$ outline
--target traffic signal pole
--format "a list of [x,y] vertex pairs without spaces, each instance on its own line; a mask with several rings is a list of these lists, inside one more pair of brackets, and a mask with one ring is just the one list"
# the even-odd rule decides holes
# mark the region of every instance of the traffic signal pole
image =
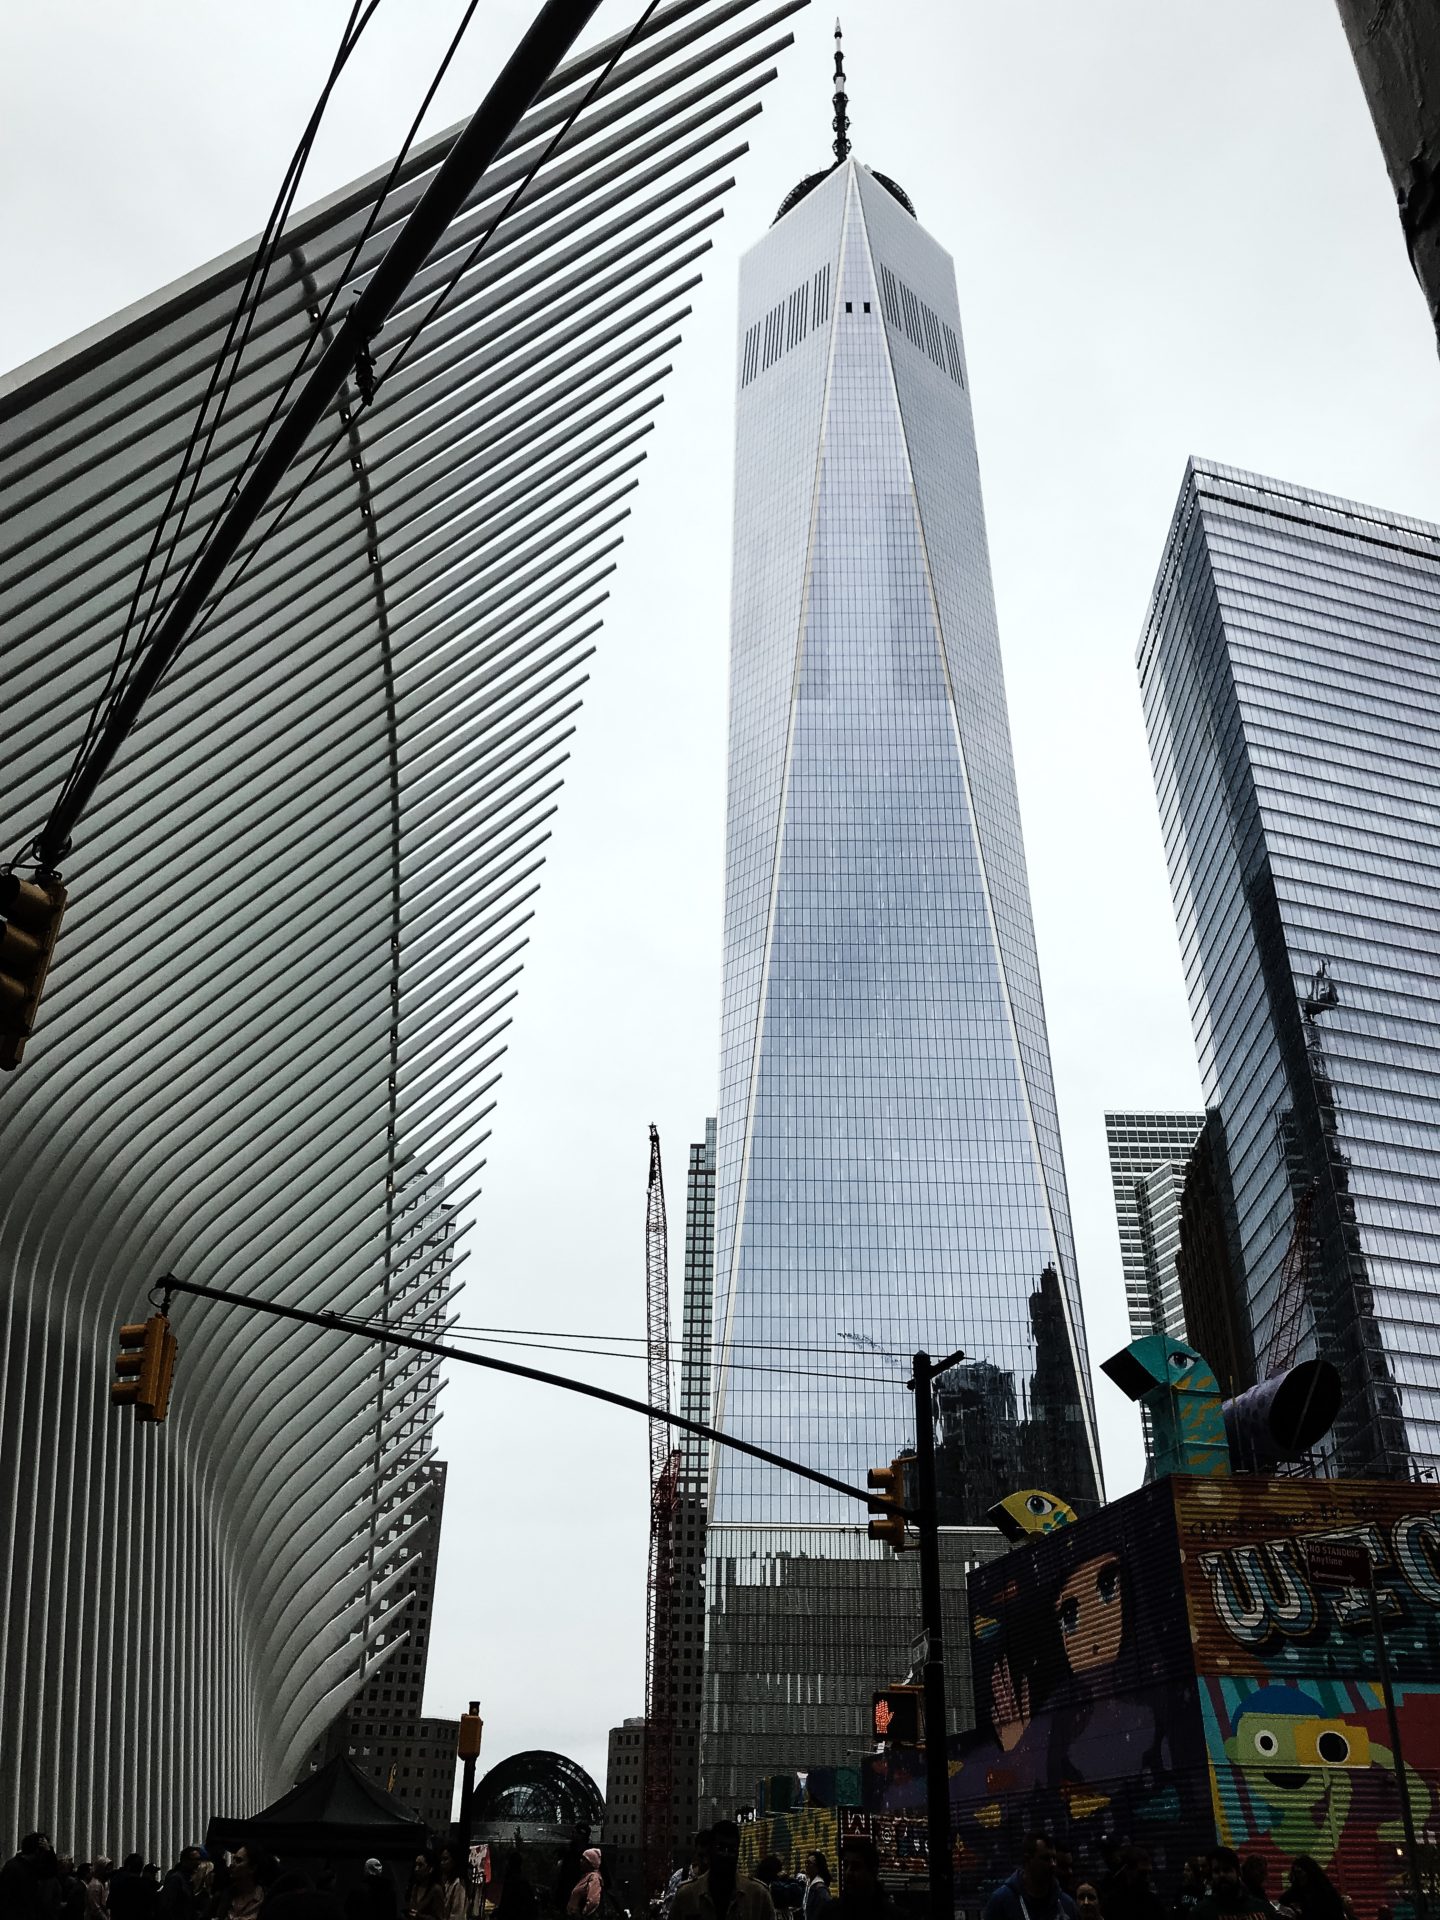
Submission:
[[575,1393],[651,1417],[835,1491],[886,1517],[901,1517],[915,1525],[919,1534],[922,1622],[926,1642],[923,1669],[926,1743],[930,1920],[954,1920],[954,1874],[950,1816],[944,1642],[934,1450],[933,1381],[966,1356],[959,1350],[935,1364],[924,1351],[915,1353],[910,1388],[915,1392],[917,1485],[913,1503],[895,1498],[879,1500],[874,1493],[697,1421],[638,1399],[562,1375],[463,1349],[344,1315],[304,1309],[167,1276],[160,1283],[169,1295],[185,1294],[406,1349],[418,1351]]
[[937,1364],[922,1350],[913,1356],[913,1375],[909,1384],[915,1397],[917,1496],[916,1524],[919,1540],[922,1629],[925,1643],[922,1673],[924,1698],[927,1805],[927,1853],[931,1920],[954,1920],[954,1870],[950,1815],[947,1709],[943,1643],[944,1633],[935,1462],[933,1380],[965,1356],[958,1351]]
[[[645,1401],[566,1376],[405,1333],[394,1327],[335,1313],[303,1309],[233,1291],[211,1287],[165,1275],[156,1285],[174,1294],[185,1294],[251,1310],[269,1316],[337,1331],[384,1345],[423,1353],[565,1390],[667,1422],[672,1427],[694,1434],[835,1491],[872,1509],[876,1506],[875,1496],[838,1478],[664,1408],[657,1408]],[[894,1510],[913,1520],[913,1511],[898,1506]]]

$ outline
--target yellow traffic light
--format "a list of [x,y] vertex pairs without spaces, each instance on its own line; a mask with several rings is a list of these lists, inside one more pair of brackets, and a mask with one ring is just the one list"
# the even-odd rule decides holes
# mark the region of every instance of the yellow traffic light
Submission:
[[146,1322],[122,1325],[119,1334],[120,1352],[115,1361],[116,1377],[111,1387],[111,1403],[115,1406],[134,1406],[139,1420],[159,1423],[166,1417],[178,1347],[165,1314],[152,1315]]
[[460,1716],[457,1745],[457,1754],[460,1759],[473,1761],[478,1758],[482,1745],[483,1722],[478,1711],[478,1702],[471,1702],[469,1711]]
[[66,890],[54,874],[31,880],[10,872],[0,876],[0,1018],[0,1069],[10,1070],[18,1066],[31,1033],[66,902]]
[[906,1522],[903,1512],[897,1511],[905,1505],[905,1462],[896,1458],[888,1468],[869,1469],[866,1482],[869,1487],[882,1490],[882,1497],[870,1502],[870,1512],[884,1517],[870,1519],[868,1529],[869,1537],[887,1544],[897,1553],[906,1549]]

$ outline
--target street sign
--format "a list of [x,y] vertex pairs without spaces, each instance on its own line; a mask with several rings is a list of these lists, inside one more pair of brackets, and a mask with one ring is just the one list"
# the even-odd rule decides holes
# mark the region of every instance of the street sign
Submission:
[[1362,1587],[1368,1585],[1371,1575],[1371,1558],[1365,1547],[1358,1541],[1317,1539],[1304,1542],[1305,1556],[1312,1579],[1321,1586]]

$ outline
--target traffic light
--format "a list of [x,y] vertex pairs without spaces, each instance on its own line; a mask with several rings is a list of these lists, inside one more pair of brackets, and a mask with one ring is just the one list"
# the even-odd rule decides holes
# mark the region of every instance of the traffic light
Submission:
[[883,1517],[870,1519],[868,1529],[869,1537],[883,1542],[897,1552],[904,1551],[906,1546],[906,1523],[904,1513],[898,1510],[905,1506],[905,1462],[896,1458],[888,1468],[869,1469],[866,1482],[869,1487],[883,1490],[883,1497],[870,1501],[870,1511]]
[[158,1423],[166,1418],[178,1346],[164,1314],[154,1314],[145,1322],[122,1325],[119,1335],[120,1353],[115,1360],[115,1379],[110,1389],[112,1406],[134,1406],[139,1420]]
[[873,1730],[875,1739],[893,1746],[920,1746],[923,1742],[921,1704],[922,1690],[914,1687],[897,1686],[873,1693]]
[[478,1758],[482,1745],[483,1722],[478,1710],[478,1702],[471,1702],[469,1710],[460,1716],[457,1744],[457,1754],[460,1759],[472,1761]]
[[0,1069],[11,1070],[19,1064],[34,1021],[65,907],[66,891],[55,874],[29,879],[13,872],[0,876],[0,1017]]

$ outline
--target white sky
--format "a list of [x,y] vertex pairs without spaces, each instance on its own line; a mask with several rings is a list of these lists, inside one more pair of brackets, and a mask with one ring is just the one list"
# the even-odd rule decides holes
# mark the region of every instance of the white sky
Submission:
[[[1440,375],[1359,87],[1329,0],[844,0],[855,152],[905,185],[925,225],[955,256],[973,389],[1027,850],[1092,1356],[1097,1363],[1127,1338],[1101,1115],[1107,1106],[1191,1107],[1199,1093],[1133,665],[1134,643],[1189,452],[1440,520]],[[677,1296],[686,1148],[715,1102],[736,261],[797,178],[826,161],[832,13],[812,6],[767,98],[662,410],[582,722],[534,931],[474,1239],[463,1317],[487,1325],[643,1333],[643,1217],[647,1122],[660,1124],[669,1174]],[[0,307],[0,365],[11,367],[257,231],[329,60],[345,0],[52,0],[8,11],[0,76],[0,198],[7,297]],[[451,1714],[478,1694],[488,1724],[483,1767],[531,1745],[566,1751],[603,1781],[606,1728],[642,1710],[646,1434],[637,1419],[466,1372],[447,1395],[440,1449],[452,1465],[426,1711]],[[335,103],[304,199],[388,158],[460,10],[460,0],[388,0]],[[486,0],[433,124],[467,112],[532,13],[534,0]],[[1134,1411],[1101,1376],[1097,1392],[1111,1495],[1135,1485],[1140,1455]],[[557,1356],[554,1363],[642,1392],[643,1370]],[[625,21],[638,0],[608,0],[601,27]]]

